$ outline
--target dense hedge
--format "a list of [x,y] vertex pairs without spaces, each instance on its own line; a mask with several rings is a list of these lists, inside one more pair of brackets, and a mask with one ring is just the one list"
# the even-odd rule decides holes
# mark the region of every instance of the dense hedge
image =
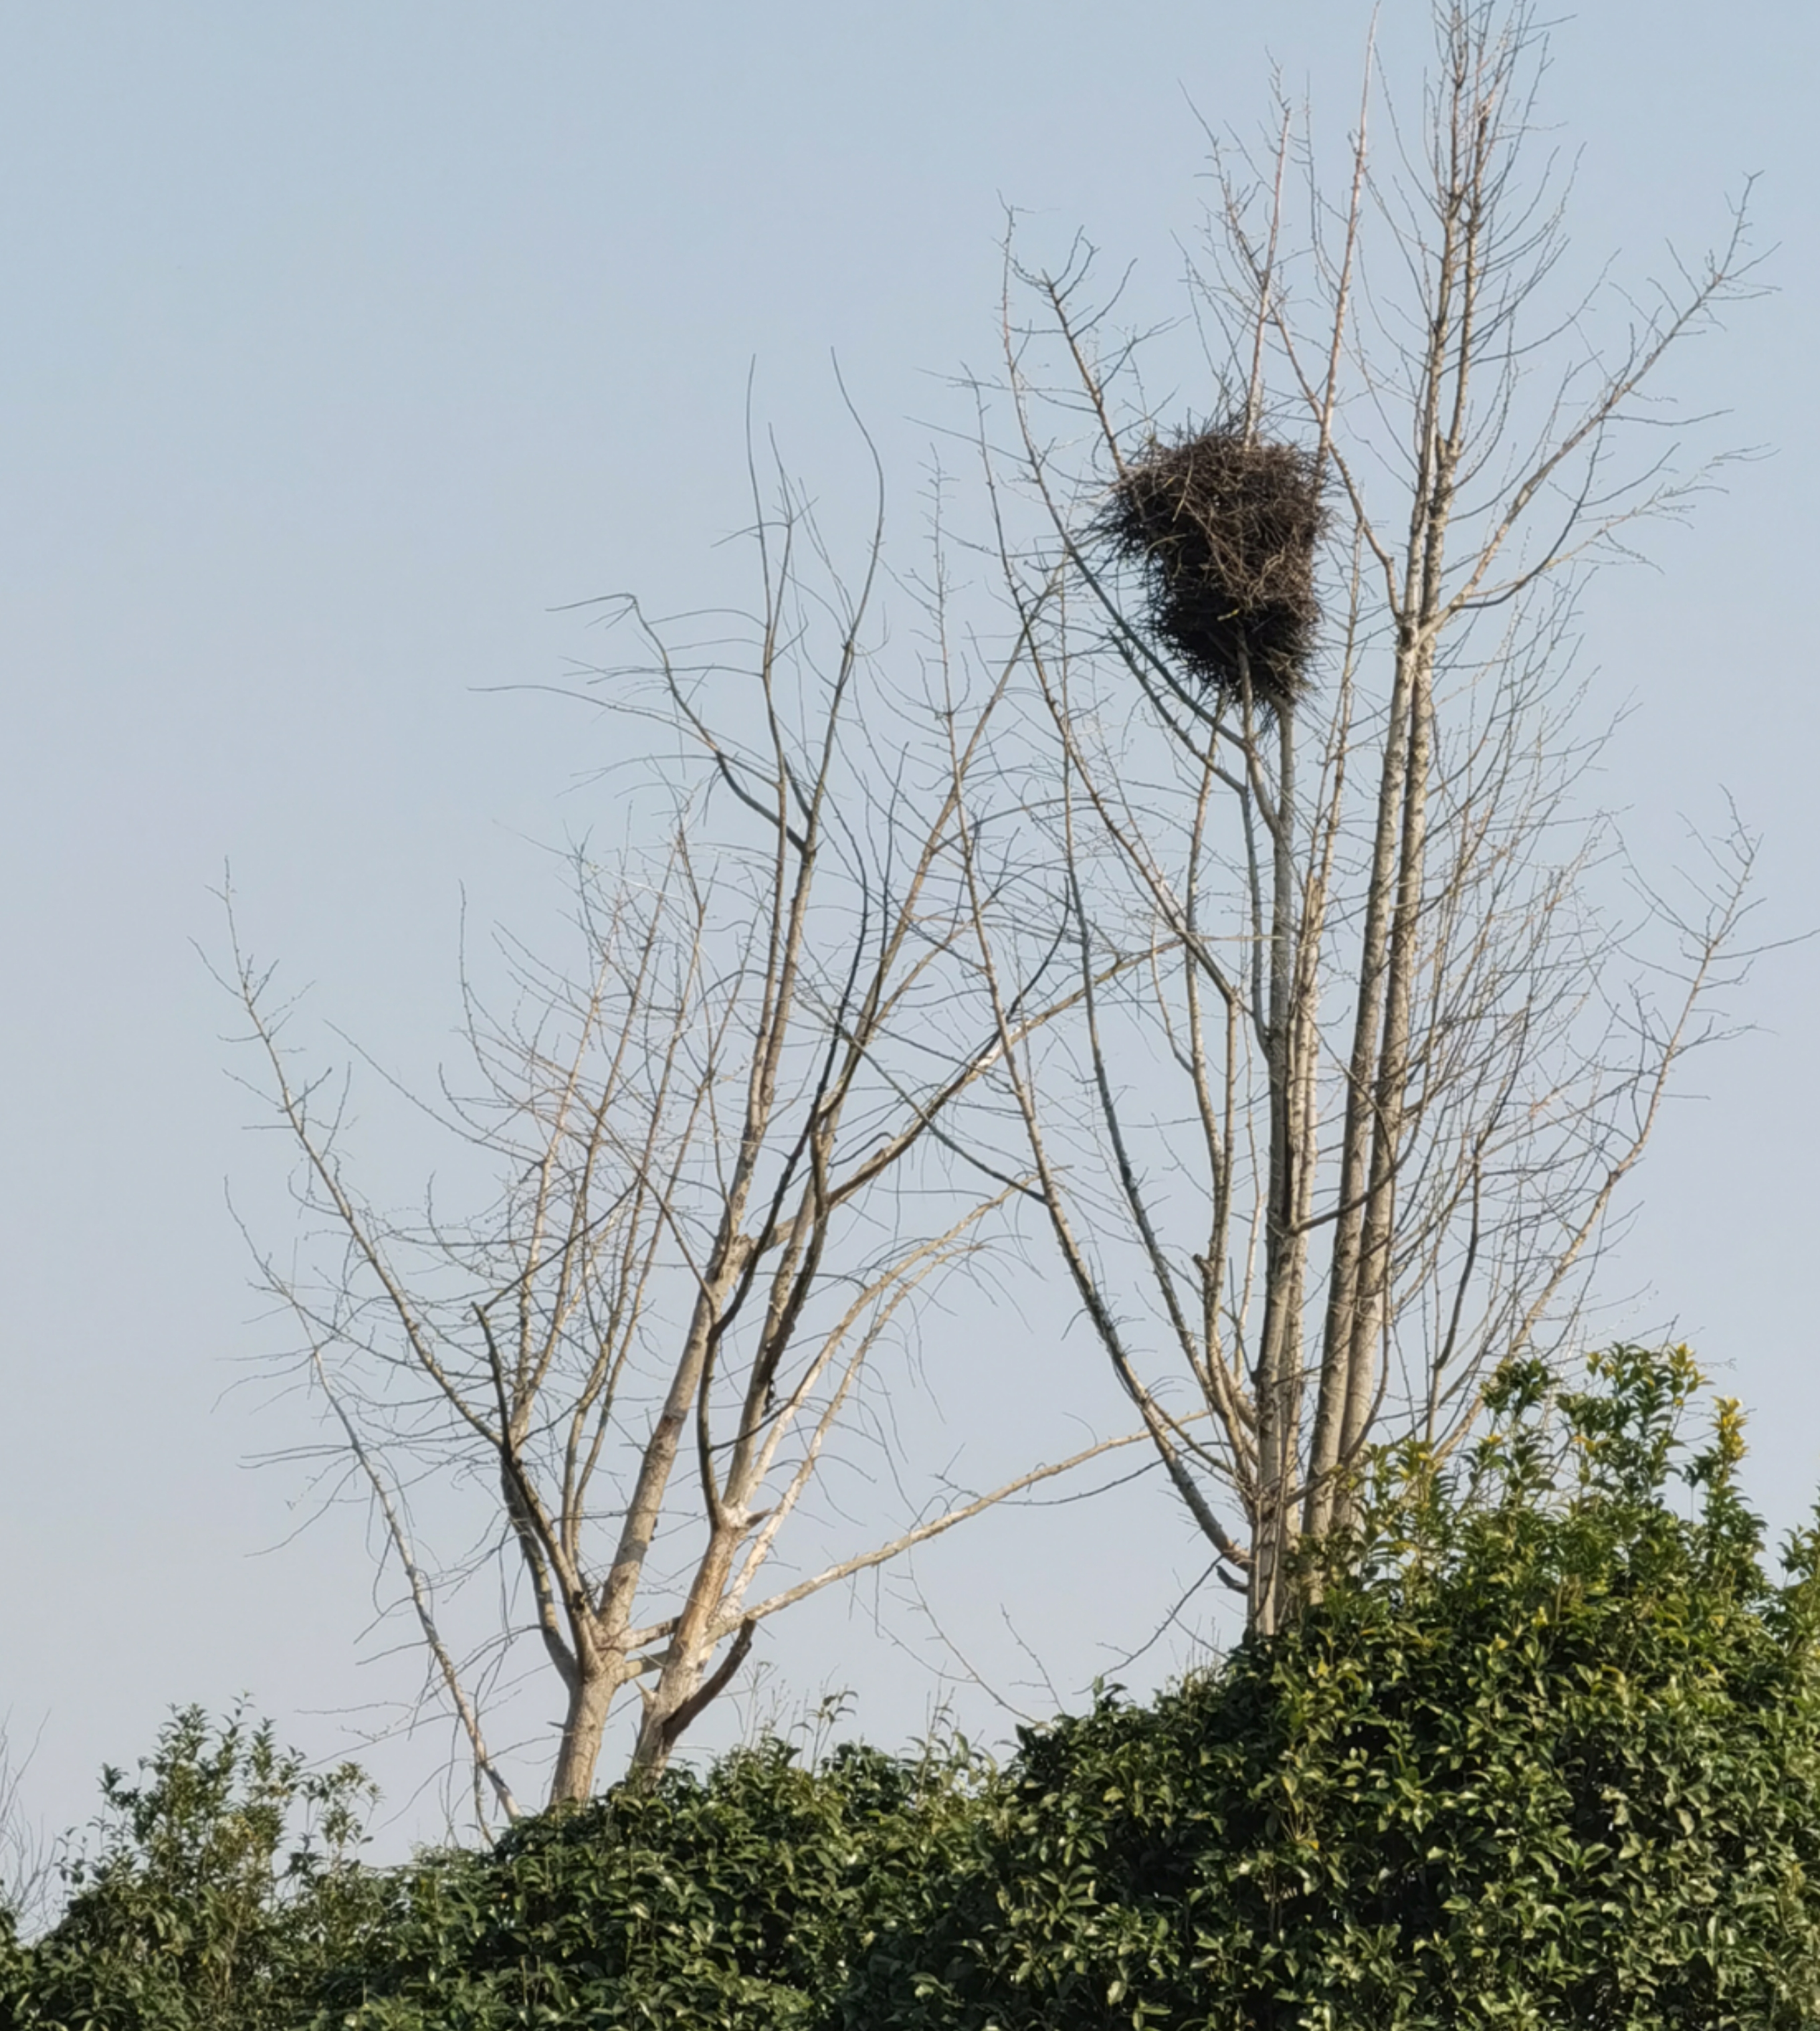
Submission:
[[789,1748],[774,1742],[725,1758],[706,1779],[676,1771],[650,1796],[625,1794],[516,1828],[491,1854],[436,1856],[397,1878],[395,1906],[356,1955],[327,1978],[319,2024],[371,2030],[536,2024],[639,2027],[733,2025],[759,2031],[819,2025],[853,1977],[852,1955],[908,1884],[942,1879],[960,1866],[972,1842],[975,1787],[964,1755],[909,1765],[860,1747],[841,1750],[817,1772],[798,1768]]
[[[1676,1418],[1697,1380],[1686,1357],[1621,1350],[1597,1364],[1594,1387],[1551,1408],[1538,1368],[1501,1377],[1492,1433],[1453,1479],[1437,1477],[1417,1453],[1388,1463],[1359,1543],[1298,1627],[1143,1709],[1112,1702],[1035,1736],[979,1803],[975,1843],[959,1870],[926,1881],[893,1921],[906,1944],[868,1959],[837,2022],[903,2027],[1169,2025],[1370,2027],[1794,2027],[1820,2024],[1820,1731],[1813,1539],[1795,1545],[1787,1584],[1772,1589],[1760,1571],[1757,1526],[1736,1496],[1737,1413],[1721,1403],[1711,1446],[1675,1472]],[[1677,1481],[1699,1496],[1684,1515],[1673,1498]]]
[[[318,1858],[285,1872],[270,1841],[263,1898],[247,1905],[244,1843],[222,1847],[240,1896],[212,1906],[194,1866],[155,1865],[131,1828],[80,1883],[63,1924],[8,1960],[13,2021],[21,2026],[248,2025],[386,2031],[510,2025],[814,2027],[814,2031],[1076,2031],[1118,2025],[1423,2031],[1471,2026],[1783,2030],[1820,2025],[1820,1589],[1813,1534],[1796,1541],[1780,1585],[1763,1574],[1757,1526],[1736,1494],[1737,1414],[1721,1402],[1704,1451],[1683,1452],[1676,1429],[1698,1380],[1684,1352],[1605,1356],[1584,1390],[1554,1397],[1539,1367],[1513,1366],[1498,1379],[1486,1437],[1445,1472],[1415,1449],[1381,1460],[1358,1532],[1311,1576],[1319,1599],[1289,1631],[1142,1705],[1107,1691],[1088,1713],[1028,1732],[1001,1770],[957,1750],[907,1762],[855,1747],[806,1771],[778,1743],[520,1828],[491,1853],[434,1854],[388,1874]],[[235,1970],[205,1992],[167,1973],[185,1966]],[[133,1798],[170,1787],[181,1754]],[[217,1783],[216,1817],[242,1809]]]

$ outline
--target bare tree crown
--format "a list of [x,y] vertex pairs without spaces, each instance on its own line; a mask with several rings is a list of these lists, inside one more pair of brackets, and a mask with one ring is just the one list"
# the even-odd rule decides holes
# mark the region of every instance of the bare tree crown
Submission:
[[[1027,1177],[968,1153],[945,1126],[1015,1042],[1078,1001],[1079,989],[1017,997],[1001,1027],[981,1005],[970,963],[957,832],[966,782],[990,744],[1003,679],[966,700],[889,688],[867,642],[878,549],[854,594],[825,565],[807,509],[786,486],[754,533],[763,601],[748,640],[688,655],[625,601],[614,617],[640,636],[632,665],[599,673],[621,739],[655,727],[642,769],[670,814],[658,845],[645,836],[605,865],[578,854],[573,886],[581,967],[551,966],[509,944],[517,1002],[502,1019],[470,990],[464,1027],[470,1067],[436,1112],[499,1181],[496,1197],[460,1215],[430,1199],[408,1217],[370,1205],[350,1182],[330,1090],[295,1074],[267,975],[241,955],[233,981],[264,1065],[261,1086],[299,1153],[303,1203],[333,1239],[333,1253],[310,1280],[263,1258],[264,1278],[303,1328],[307,1372],[331,1418],[332,1450],[368,1501],[475,1768],[477,1809],[517,1802],[483,1731],[479,1694],[523,1633],[540,1644],[565,1702],[550,1797],[587,1795],[616,1695],[636,1686],[641,1705],[632,1772],[655,1776],[691,1723],[730,1683],[768,1618],[1106,1450],[1096,1443],[982,1494],[948,1492],[884,1542],[774,1578],[778,1546],[840,1434],[866,1425],[865,1376],[931,1281],[985,1246]],[[449,1640],[435,1597],[463,1569],[419,1556],[408,1490],[426,1472],[487,1490],[477,1571],[500,1554],[518,1608],[477,1656]]]
[[[1740,831],[1717,842],[1706,893],[1684,911],[1637,891],[1673,956],[1652,981],[1587,878],[1618,851],[1582,782],[1589,753],[1565,648],[1583,574],[1698,482],[1638,434],[1667,356],[1748,287],[1743,229],[1592,352],[1586,307],[1560,297],[1562,204],[1531,166],[1541,32],[1523,5],[1442,0],[1427,95],[1408,110],[1370,73],[1342,188],[1326,189],[1291,108],[1261,157],[1220,147],[1206,258],[1192,287],[1217,363],[1196,426],[1154,413],[1080,249],[1053,272],[1008,257],[1001,375],[982,393],[981,467],[997,623],[964,618],[940,531],[914,647],[884,655],[878,527],[852,580],[835,571],[800,494],[754,501],[757,598],[746,629],[690,652],[627,600],[610,610],[639,647],[599,680],[614,743],[663,815],[614,853],[575,859],[575,966],[509,946],[514,1001],[467,1001],[469,1069],[435,1111],[497,1184],[466,1209],[376,1208],[352,1184],[331,1088],[297,1072],[267,974],[237,953],[233,985],[324,1247],[307,1273],[263,1265],[300,1328],[300,1357],[472,1760],[478,1809],[518,1808],[483,1727],[483,1693],[521,1639],[538,1647],[563,1700],[551,1798],[587,1794],[617,1697],[637,1689],[632,1772],[647,1779],[741,1667],[766,1620],[1116,1444],[1147,1446],[1260,1631],[1294,1611],[1302,1542],[1344,1525],[1364,1449],[1393,1436],[1442,1455],[1472,1423],[1489,1368],[1524,1351],[1568,1345],[1605,1226],[1738,952],[1752,844]],[[789,1572],[781,1548],[842,1436],[864,1429],[868,1373],[935,1280],[998,1240],[1013,1213],[1047,1241],[1141,1428],[981,1493],[949,1494],[885,1539]],[[477,1552],[465,1562],[418,1551],[411,1495],[421,1475],[481,1494]],[[498,1559],[508,1578],[502,1623],[478,1652],[449,1634],[449,1586]]]
[[[1562,207],[1530,164],[1542,33],[1524,6],[1449,0],[1437,9],[1437,63],[1413,121],[1368,76],[1345,189],[1293,188],[1314,151],[1288,106],[1265,158],[1219,145],[1206,265],[1192,278],[1198,319],[1224,363],[1214,430],[1174,435],[1142,401],[1139,344],[1113,340],[1083,247],[1054,272],[1008,260],[1002,380],[1012,450],[990,450],[1000,568],[1020,616],[1039,754],[1020,784],[1028,878],[1015,912],[979,898],[975,952],[990,982],[1015,974],[1042,937],[1065,937],[1080,969],[1082,1019],[1006,1048],[1006,1071],[1061,1258],[1117,1375],[1254,1625],[1268,1630],[1287,1612],[1296,1542],[1345,1519],[1348,1482],[1369,1441],[1404,1433],[1444,1452],[1471,1422],[1488,1363],[1569,1334],[1599,1235],[1735,952],[1752,843],[1740,833],[1719,843],[1712,887],[1688,915],[1649,904],[1679,948],[1667,994],[1652,994],[1584,878],[1616,846],[1580,793],[1587,753],[1565,650],[1583,573],[1696,484],[1653,444],[1629,449],[1666,356],[1747,287],[1743,232],[1640,311],[1612,354],[1586,351],[1583,306],[1556,302]],[[1300,478],[1304,546],[1297,550],[1235,476]],[[1326,516],[1318,572],[1271,586],[1248,557],[1311,558]]]

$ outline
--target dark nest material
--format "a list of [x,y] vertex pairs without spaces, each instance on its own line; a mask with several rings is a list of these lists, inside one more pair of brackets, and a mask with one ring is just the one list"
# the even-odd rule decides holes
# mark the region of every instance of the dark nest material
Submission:
[[1324,520],[1318,469],[1313,456],[1292,444],[1248,439],[1242,430],[1221,424],[1169,443],[1154,442],[1127,466],[1101,519],[1100,532],[1120,557],[1145,568],[1151,624],[1187,671],[1240,702],[1248,689],[1252,704],[1269,715],[1292,710],[1307,688],[1307,669],[1319,614],[1314,588],[1314,552]]

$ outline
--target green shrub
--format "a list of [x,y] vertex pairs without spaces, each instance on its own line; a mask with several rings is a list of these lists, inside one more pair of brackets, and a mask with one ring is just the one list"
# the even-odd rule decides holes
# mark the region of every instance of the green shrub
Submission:
[[725,1758],[706,1778],[673,1769],[650,1794],[623,1790],[599,1802],[550,1814],[514,1829],[491,1854],[428,1857],[395,1882],[395,1904],[366,1965],[344,1969],[328,1987],[318,2025],[382,2031],[434,2026],[462,2031],[519,2024],[676,2027],[734,2025],[759,2031],[817,2025],[850,1978],[852,1958],[902,1888],[946,1866],[949,1848],[967,1833],[975,1768],[964,1751],[909,1764],[859,1746],[841,1749],[819,1772],[797,1767],[792,1749],[774,1741]]
[[1820,1741],[1814,1537],[1792,1547],[1788,1583],[1772,1589],[1760,1571],[1758,1526],[1738,1497],[1736,1407],[1721,1402],[1710,1447],[1684,1461],[1676,1425],[1699,1380],[1688,1356],[1620,1349],[1596,1363],[1590,1387],[1553,1400],[1538,1366],[1512,1367],[1497,1383],[1490,1432],[1456,1470],[1441,1473],[1416,1449],[1382,1463],[1360,1530],[1316,1574],[1321,1597],[1292,1630],[1143,1709],[1106,1697],[1091,1713],[1035,1733],[981,1806],[975,1843],[960,1870],[924,1881],[843,1999],[843,2025],[948,2031],[1152,2025],[1416,2031],[1482,2026],[1777,2030],[1820,2024]]
[[78,1852],[62,1865],[68,1899],[61,1919],[41,1941],[0,1950],[0,1992],[17,2031],[255,2031],[295,2022],[299,1991],[318,1987],[323,1964],[345,1950],[373,1905],[378,1880],[350,1859],[361,1837],[356,1810],[370,1790],[354,1766],[311,1775],[298,1756],[278,1749],[269,1724],[250,1729],[239,1715],[214,1729],[200,1708],[175,1713],[134,1783],[117,1768],[103,1771],[104,1812],[93,1850]]
[[[1486,1434],[1456,1462],[1439,1466],[1418,1448],[1379,1459],[1356,1530],[1307,1571],[1311,1601],[1293,1627],[1142,1706],[1108,1691],[1087,1714],[1030,1731],[1001,1771],[965,1750],[905,1761],[853,1746],[811,1770],[776,1742],[521,1825],[490,1852],[432,1854],[390,1873],[349,1863],[356,1773],[311,1780],[261,1731],[177,1716],[136,1787],[111,1771],[100,1852],[73,1868],[68,1913],[45,1940],[21,1947],[0,1925],[0,1976],[21,2029],[483,2031],[508,2025],[756,2031],[1810,2031],[1820,2023],[1820,1533],[1795,1540],[1781,1585],[1764,1576],[1758,1526],[1739,1497],[1737,1410],[1721,1400],[1705,1449],[1689,1453],[1679,1429],[1699,1381],[1684,1351],[1603,1356],[1582,1390],[1556,1393],[1538,1365],[1509,1366],[1490,1390]],[[323,1839],[278,1860],[297,1810],[315,1813]]]

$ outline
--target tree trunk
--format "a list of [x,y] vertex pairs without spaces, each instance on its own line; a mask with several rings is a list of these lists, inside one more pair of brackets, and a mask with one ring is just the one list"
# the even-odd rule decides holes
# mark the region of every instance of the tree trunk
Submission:
[[584,1801],[591,1796],[604,1731],[619,1679],[610,1671],[578,1670],[570,1694],[562,1729],[558,1757],[549,1791],[551,1806]]
[[1333,1511],[1336,1475],[1341,1466],[1356,1306],[1394,881],[1398,864],[1399,818],[1404,803],[1413,657],[1406,643],[1397,653],[1379,782],[1372,861],[1358,960],[1353,1034],[1348,1080],[1319,1384],[1303,1522],[1305,1532],[1318,1537],[1327,1529]]
[[656,1684],[647,1694],[628,1776],[632,1783],[647,1786],[661,1774],[688,1724],[729,1682],[751,1646],[751,1624],[744,1624],[726,1659],[703,1686],[707,1665],[715,1645],[714,1625],[722,1611],[729,1574],[741,1531],[725,1521],[714,1531],[658,1671]]
[[1269,1004],[1263,1037],[1270,1098],[1270,1176],[1266,1213],[1265,1311],[1256,1384],[1259,1440],[1259,1484],[1248,1619],[1263,1634],[1274,1631],[1279,1615],[1282,1585],[1296,1521],[1291,1507],[1298,1447],[1297,1413],[1301,1380],[1303,1276],[1306,1241],[1296,1216],[1304,1152],[1301,1108],[1304,1086],[1296,1047],[1302,1031],[1298,1010],[1296,810],[1293,717],[1286,708],[1279,715],[1270,950]]

